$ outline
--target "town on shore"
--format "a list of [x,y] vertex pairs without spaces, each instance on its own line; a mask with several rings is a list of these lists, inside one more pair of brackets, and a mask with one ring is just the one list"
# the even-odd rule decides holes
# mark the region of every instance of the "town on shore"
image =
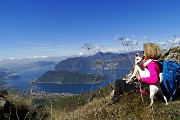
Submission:
[[5,85],[1,85],[0,90],[6,90],[6,91],[11,93],[20,97],[24,97],[29,98],[27,97],[31,98],[30,97],[34,99],[40,99],[45,98],[43,99],[50,98],[54,98],[61,97],[72,96],[77,95],[79,94],[64,93],[49,93],[45,91],[40,91],[34,90],[30,88],[31,89],[24,90],[20,89],[8,84],[3,84]]

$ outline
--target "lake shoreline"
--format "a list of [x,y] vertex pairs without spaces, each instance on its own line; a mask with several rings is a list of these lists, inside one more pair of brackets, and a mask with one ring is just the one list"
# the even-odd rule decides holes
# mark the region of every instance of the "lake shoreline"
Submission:
[[36,85],[36,83],[39,84],[53,84],[51,83],[55,84],[53,83],[58,84],[73,84],[71,85],[75,84],[73,85],[80,84],[88,84],[86,85],[93,84],[98,84],[102,82],[105,82],[103,81],[99,82],[89,83],[67,83],[55,82],[35,82]]
[[33,90],[32,94],[31,92],[31,88],[24,90],[16,87],[12,85],[6,84],[0,86],[0,90],[5,90],[11,94],[15,94],[19,96],[20,97],[25,97],[27,98],[31,96],[32,97],[36,99],[47,98],[51,98],[64,97],[77,95],[79,94],[68,93],[64,93],[50,92],[39,90]]

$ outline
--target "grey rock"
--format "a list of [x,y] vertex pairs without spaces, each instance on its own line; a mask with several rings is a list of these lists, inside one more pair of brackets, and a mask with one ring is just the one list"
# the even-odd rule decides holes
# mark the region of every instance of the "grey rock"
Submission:
[[169,53],[169,55],[164,59],[167,60],[171,60],[175,61],[180,64],[180,53]]
[[0,98],[0,109],[1,111],[4,107],[6,103],[5,99],[1,97]]

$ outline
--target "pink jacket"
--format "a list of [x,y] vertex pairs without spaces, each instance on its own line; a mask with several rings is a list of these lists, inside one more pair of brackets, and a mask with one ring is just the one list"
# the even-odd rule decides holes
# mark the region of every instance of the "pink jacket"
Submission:
[[161,69],[159,65],[158,61],[152,60],[151,62],[147,64],[147,67],[150,73],[150,77],[140,78],[142,79],[142,83],[143,82],[150,85],[154,85],[158,83],[159,81],[159,74],[161,73]]

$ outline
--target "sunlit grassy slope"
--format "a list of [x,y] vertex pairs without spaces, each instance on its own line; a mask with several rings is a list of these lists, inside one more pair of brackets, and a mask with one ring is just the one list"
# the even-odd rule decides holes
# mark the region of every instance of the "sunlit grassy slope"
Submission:
[[[149,96],[144,94],[142,98],[139,92],[134,93],[134,91],[126,92],[121,96],[121,99],[119,103],[109,106],[108,103],[111,99],[111,93],[110,95],[111,90],[112,90],[110,86],[108,86],[100,90],[97,90],[97,91],[84,94],[71,97],[64,98],[59,99],[47,100],[47,104],[46,105],[48,106],[49,114],[48,119],[61,120],[115,120],[167,120],[179,120],[180,118],[180,99],[177,99],[172,102],[169,102],[169,105],[166,106],[164,101],[160,97],[156,97],[154,101],[154,103],[152,107],[149,106],[150,103]],[[143,98],[144,102],[142,100]]]

